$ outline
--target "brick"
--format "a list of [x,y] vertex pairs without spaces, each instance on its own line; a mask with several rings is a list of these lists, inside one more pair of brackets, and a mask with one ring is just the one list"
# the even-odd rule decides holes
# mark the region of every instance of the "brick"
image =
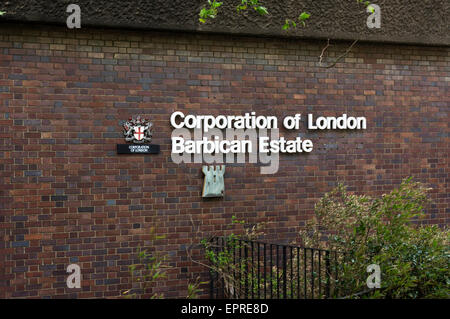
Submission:
[[29,241],[16,241],[11,243],[11,247],[15,248],[20,247],[29,247]]
[[42,174],[42,172],[37,170],[33,171],[25,171],[24,174],[26,176],[41,176]]
[[56,196],[51,196],[51,201],[66,201],[68,197],[65,195],[60,195]]

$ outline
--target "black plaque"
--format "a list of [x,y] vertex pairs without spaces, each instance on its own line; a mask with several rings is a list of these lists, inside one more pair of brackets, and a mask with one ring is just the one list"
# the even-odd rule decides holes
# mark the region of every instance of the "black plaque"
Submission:
[[117,154],[158,154],[160,151],[160,145],[152,144],[117,144]]

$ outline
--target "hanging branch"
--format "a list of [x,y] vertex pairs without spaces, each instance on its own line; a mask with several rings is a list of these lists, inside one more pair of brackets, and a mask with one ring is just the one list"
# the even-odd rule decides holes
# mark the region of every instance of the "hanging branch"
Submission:
[[327,45],[323,48],[321,54],[319,58],[319,63],[322,63],[323,56],[325,52],[330,45],[330,39],[327,40]]
[[[347,49],[344,53],[339,56],[338,56],[336,60],[330,64],[326,66],[321,66],[325,68],[330,68],[334,67],[337,63],[349,53],[353,47],[358,41],[359,40],[354,40],[354,41]],[[329,39],[327,45],[324,49],[323,49],[321,54],[320,57],[319,63],[323,63],[322,62],[323,55],[325,51],[329,46]]]

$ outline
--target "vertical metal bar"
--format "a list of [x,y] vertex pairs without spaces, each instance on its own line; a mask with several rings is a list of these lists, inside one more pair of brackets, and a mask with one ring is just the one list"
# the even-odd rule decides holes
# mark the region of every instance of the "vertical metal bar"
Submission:
[[253,300],[254,298],[254,245],[252,240],[251,245],[251,296]]
[[273,256],[272,252],[273,248],[271,243],[270,246],[270,286],[271,294],[270,292],[271,298],[272,300],[273,298]]
[[[223,238],[222,236],[222,249],[226,255],[227,253],[228,255],[228,238],[224,236]],[[223,297],[221,298],[225,298],[225,294],[228,294],[228,293],[225,287],[225,276],[223,279]],[[229,276],[230,274],[230,265],[231,261],[228,261],[226,265],[227,270],[227,274],[225,275]],[[227,296],[229,299],[229,295]]]
[[294,292],[293,294],[294,289],[293,270],[293,249],[291,245],[290,248],[290,275],[291,287],[290,291],[291,295],[291,300],[294,296]]
[[325,255],[326,261],[326,298],[330,298],[331,291],[330,280],[331,273],[330,264],[330,252],[328,251],[326,251],[326,257]]
[[[226,237],[222,237],[222,244],[221,246],[222,252],[227,253],[227,239]],[[222,298],[225,298],[226,289],[225,284],[225,278],[223,275],[222,280]],[[229,266],[230,268],[229,261],[226,266],[227,270],[227,276],[229,273]]]
[[261,285],[260,268],[260,244],[258,241],[257,245],[257,249],[258,249],[257,253],[258,263],[257,261],[258,272],[257,289],[257,296],[259,300],[260,298],[260,289]]
[[[217,285],[218,289],[217,288],[216,294],[217,298],[220,298],[221,288],[222,290],[221,279],[223,278],[219,277],[218,276],[218,281]],[[216,255],[218,256],[220,253],[220,237],[217,237],[216,240]]]
[[[232,267],[231,260],[229,260],[231,256],[230,254],[231,252],[231,248],[230,241],[229,237],[225,237],[225,250],[228,262],[227,263],[227,269],[228,271],[227,276],[229,276],[228,283],[229,285],[232,272]],[[231,295],[228,290],[228,298],[231,298]]]
[[307,259],[306,248],[303,249],[304,263],[304,299],[308,298],[307,297],[307,264]]
[[233,258],[233,280],[232,284],[233,290],[232,288],[233,293],[232,297],[233,299],[236,298],[236,291],[237,287],[236,276],[236,246],[237,248],[236,240],[234,237],[232,240]]
[[300,249],[301,248],[297,247],[297,299],[300,299]]
[[210,298],[213,299],[214,299],[214,270],[210,269]]
[[245,242],[244,250],[245,256],[245,298],[248,299],[248,244],[249,243]]
[[338,279],[338,271],[337,256],[337,252],[335,252],[335,259],[334,257],[335,261],[335,293],[338,298],[339,296]]
[[[225,296],[225,280],[223,276],[222,277],[222,286],[221,284],[222,289],[221,290],[222,294],[222,298],[226,297]],[[221,239],[221,243],[220,248],[221,252],[223,252],[225,248],[225,238],[223,237],[219,238]]]
[[276,269],[277,283],[277,296],[278,300],[280,298],[279,283],[279,247],[280,246],[276,245],[276,255],[277,253],[276,259],[276,263],[277,271]]
[[242,294],[241,296],[242,290],[242,242],[243,241],[239,240],[239,294],[238,298],[242,298]]
[[[218,244],[219,254],[223,252],[223,242],[224,238],[223,237],[219,237],[218,240]],[[224,280],[223,275],[220,280],[221,282],[221,286],[220,284],[221,289],[218,292],[220,298],[220,294],[222,294],[222,299],[223,297],[225,288],[224,287]]]
[[[220,238],[216,237],[215,250],[216,256],[218,255],[219,251],[218,243]],[[219,296],[219,292],[220,286],[219,288],[220,284],[218,279],[217,281],[216,294],[216,298],[217,300]]]
[[322,287],[321,278],[321,255],[322,251],[320,250],[318,250],[319,259],[318,260],[318,286],[319,284],[318,291],[318,297],[321,298],[321,285]]
[[311,249],[311,285],[312,299],[314,299],[314,251],[315,250]]
[[267,293],[267,271],[266,267],[267,267],[266,261],[267,263],[266,256],[266,243],[262,244],[264,245],[264,298],[265,300],[267,296],[266,291]]
[[287,265],[286,246],[283,246],[283,298],[286,299],[287,297]]

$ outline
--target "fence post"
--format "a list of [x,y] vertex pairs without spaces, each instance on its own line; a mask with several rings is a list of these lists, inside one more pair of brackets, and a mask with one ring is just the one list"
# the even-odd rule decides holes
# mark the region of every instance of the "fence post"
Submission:
[[[220,286],[219,277],[217,273],[216,275],[216,280],[215,278],[216,284],[216,299],[220,298],[219,297]],[[216,244],[215,251],[216,257],[219,253],[219,237],[216,237]]]
[[[210,299],[214,299],[214,285],[215,275],[215,271],[212,269],[210,269]],[[210,242],[213,244],[214,240],[214,238],[212,238]]]
[[254,245],[252,240],[251,245],[251,298],[254,299]]
[[331,291],[330,280],[331,273],[330,260],[330,254],[328,250],[326,252],[326,298],[330,298]]
[[214,272],[211,268],[210,271],[210,299],[214,299]]
[[247,242],[244,242],[245,248],[244,253],[245,251],[245,298],[248,299],[248,246]]
[[283,298],[287,299],[286,298],[287,292],[287,265],[286,250],[286,246],[283,246]]

